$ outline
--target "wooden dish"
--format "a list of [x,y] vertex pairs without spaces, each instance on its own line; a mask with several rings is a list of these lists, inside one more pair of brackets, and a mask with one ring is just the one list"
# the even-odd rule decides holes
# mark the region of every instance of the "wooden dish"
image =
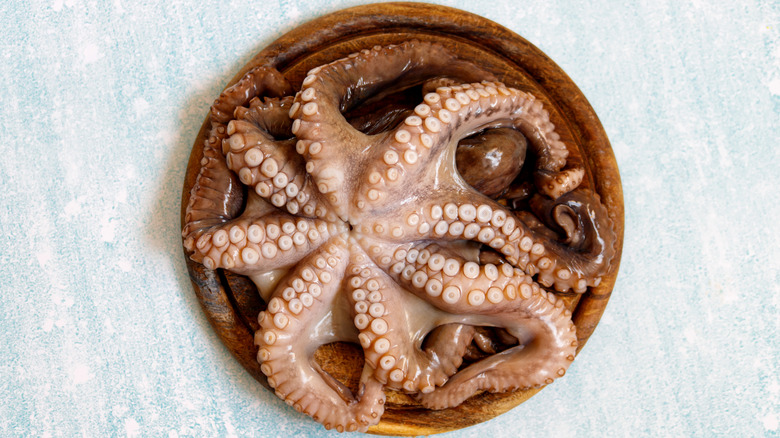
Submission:
[[[621,184],[615,159],[605,132],[589,103],[569,77],[541,51],[520,36],[484,18],[452,8],[418,3],[385,3],[351,8],[327,15],[294,29],[257,54],[226,86],[232,85],[250,69],[258,65],[270,65],[282,72],[297,89],[308,70],[365,48],[396,43],[411,39],[439,42],[461,58],[475,62],[493,73],[506,84],[532,93],[542,100],[563,140],[575,148],[569,153],[581,157],[588,171],[583,185],[598,193],[616,227],[618,236],[617,252],[613,268],[600,284],[583,295],[561,294],[574,315],[580,350],[593,332],[606,306],[616,279],[622,246],[624,215]],[[264,386],[269,387],[256,359],[257,348],[253,343],[253,333],[258,327],[256,316],[265,306],[254,286],[247,278],[220,270],[211,271],[187,258],[187,264],[195,292],[214,330],[243,367]],[[425,410],[404,394],[389,391],[385,412],[380,423],[368,431],[382,435],[428,435],[464,428],[490,419],[515,407],[540,390],[536,389],[503,394],[480,393],[455,408],[438,411]],[[350,386],[358,377],[363,355],[360,349],[348,344],[330,344],[318,350],[316,358],[326,370]],[[182,221],[203,152],[203,144],[209,128],[208,118],[197,136],[189,161],[182,197]],[[299,421],[313,421],[301,415]],[[566,377],[558,384],[566,384]]]

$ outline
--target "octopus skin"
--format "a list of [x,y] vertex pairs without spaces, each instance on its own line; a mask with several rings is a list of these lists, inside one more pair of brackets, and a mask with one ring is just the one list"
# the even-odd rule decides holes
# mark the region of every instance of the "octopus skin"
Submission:
[[[385,389],[407,392],[429,409],[452,408],[480,391],[501,392],[542,386],[565,374],[577,351],[576,329],[558,292],[583,293],[608,273],[615,250],[615,231],[597,195],[579,187],[586,173],[557,134],[546,109],[532,94],[505,86],[481,68],[457,58],[441,46],[415,40],[396,45],[366,49],[310,70],[297,91],[280,73],[268,67],[257,67],[219,97],[211,110],[211,129],[185,214],[184,245],[190,257],[208,269],[225,269],[251,277],[268,307],[260,313],[255,337],[261,369],[279,398],[326,426],[341,431],[364,431],[379,421],[384,409]],[[318,347],[336,341],[359,343],[366,358],[356,394],[325,371],[312,359]],[[502,150],[501,159],[481,172],[458,171],[458,149]],[[529,176],[523,200],[508,202],[502,195],[519,192],[513,185],[522,168]],[[410,90],[420,90],[416,104],[392,99],[400,93],[415,96]]]

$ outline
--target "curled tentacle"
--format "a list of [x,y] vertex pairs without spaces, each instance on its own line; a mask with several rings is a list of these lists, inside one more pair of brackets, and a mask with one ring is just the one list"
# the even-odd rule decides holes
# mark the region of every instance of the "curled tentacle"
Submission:
[[293,136],[291,130],[292,121],[289,117],[289,110],[293,102],[294,96],[287,96],[280,98],[253,98],[249,103],[249,107],[237,107],[234,112],[234,119],[246,120],[252,123],[260,129],[274,138],[281,139],[288,139]]
[[280,97],[293,94],[293,88],[282,74],[273,68],[260,66],[254,68],[245,74],[237,83],[223,91],[213,104],[211,108],[211,120],[218,123],[225,124],[233,118],[235,109],[248,103],[255,97],[263,95],[274,97]]
[[[515,213],[497,202],[481,195],[475,196],[460,195],[456,198],[440,193],[425,206],[411,209],[402,209],[395,213],[402,220],[394,222],[380,220],[361,226],[360,231],[365,234],[369,233],[391,241],[404,241],[433,239],[441,241],[469,241],[493,250],[512,265],[539,279],[546,286],[554,286],[557,291],[573,290],[579,293],[585,292],[588,286],[597,286],[601,277],[607,273],[611,257],[589,257],[598,252],[599,245],[590,251],[568,246],[566,242],[557,240],[556,235],[537,221],[529,225],[533,218],[528,215],[522,215],[528,220],[520,220]],[[614,245],[615,235],[604,206],[593,197],[589,202],[581,204],[588,208],[575,208],[576,215],[582,215],[583,229],[592,236],[594,246],[603,238],[608,243],[605,248]],[[614,252],[602,252],[606,256]]]
[[[352,127],[365,134],[372,135],[382,133],[394,128],[407,117],[414,115],[414,109],[418,104],[421,97],[441,86],[448,86],[461,84],[470,80],[469,79],[437,76],[433,78],[425,80],[420,87],[421,95],[404,88],[409,84],[390,82],[380,95],[361,102],[353,109],[344,114]],[[491,74],[483,70],[480,74],[482,79],[491,78]],[[471,77],[475,77],[480,69],[474,66],[474,71],[469,72]]]
[[197,234],[203,230],[228,221],[238,214],[242,200],[240,183],[236,177],[227,167],[223,156],[220,151],[222,141],[226,136],[225,126],[220,125],[212,128],[208,137],[204,142],[203,157],[200,163],[200,168],[190,191],[190,197],[185,212],[185,222],[182,232],[185,248],[189,251],[194,250]]
[[440,364],[440,370],[445,373],[448,377],[454,375],[463,362],[463,358],[475,333],[475,328],[470,325],[455,323],[449,323],[437,327],[429,333],[423,345],[423,350],[433,358],[432,360]]
[[[397,246],[395,251],[386,250],[379,244],[363,239],[362,243],[379,267],[387,270],[389,276],[406,289],[439,309],[452,315],[464,315],[461,321],[468,324],[502,327],[520,341],[520,345],[480,361],[459,372],[440,388],[429,392],[438,396],[422,396],[423,404],[427,407],[438,409],[456,405],[483,388],[495,392],[543,385],[564,374],[572,359],[577,345],[575,330],[570,318],[571,313],[564,308],[564,303],[542,289],[527,275],[507,264],[498,267],[491,264],[480,265],[474,262],[469,262],[447,250],[429,242]],[[449,383],[456,378],[457,384]],[[449,317],[458,320],[458,316]]]
[[[594,192],[587,190],[576,190],[553,200],[540,196],[532,197],[530,204],[537,217],[543,219],[547,229],[559,231],[563,238],[553,238],[545,245],[555,260],[561,260],[581,277],[597,279],[608,271],[616,253],[617,236],[606,209]],[[539,273],[539,281],[543,284],[554,284],[561,289],[561,279],[552,277],[550,270]],[[524,214],[522,218],[530,218],[529,214]]]
[[227,132],[230,137],[222,143],[227,144],[227,165],[236,173],[243,184],[253,188],[258,195],[268,200],[276,207],[283,207],[292,214],[299,214],[309,217],[326,218],[332,222],[336,219],[335,215],[318,191],[313,187],[311,178],[305,171],[305,162],[295,149],[295,139],[285,140],[276,140],[267,132],[261,128],[267,122],[263,119],[259,127],[254,121],[258,116],[251,113],[245,113],[253,122],[243,119],[231,120],[227,126]]
[[559,171],[549,171],[545,169],[541,169],[536,172],[534,176],[534,182],[539,191],[552,199],[556,199],[578,187],[582,182],[584,175],[584,169],[580,167],[568,167]]
[[[313,253],[280,283],[269,302],[266,310],[258,318],[261,329],[256,332],[255,341],[259,348],[258,359],[261,364],[261,371],[267,376],[269,385],[275,388],[276,394],[299,411],[311,416],[329,429],[334,428],[340,431],[364,431],[370,426],[377,423],[384,409],[385,396],[380,382],[375,379],[370,369],[365,369],[361,378],[359,394],[355,394],[319,367],[313,359],[314,352],[319,345],[339,339],[333,337],[336,329],[325,330],[323,335],[312,330],[322,325],[322,321],[327,319],[334,300],[339,292],[341,283],[348,260],[345,240],[336,237],[325,245],[323,250]],[[309,266],[325,266],[315,271]]]
[[[397,46],[377,47],[359,52],[329,64],[313,69],[303,81],[301,91],[296,99],[297,106],[291,110],[291,116],[300,121],[296,136],[313,141],[347,140],[354,137],[345,137],[356,133],[343,116],[344,112],[370,98],[379,99],[387,94],[429,80],[447,70],[449,75],[468,81],[472,78],[484,79],[487,73],[470,63],[459,60],[441,46],[416,40],[403,43]],[[304,107],[309,103],[313,104],[307,112]]]
[[429,393],[420,395],[419,399],[424,406],[431,409],[441,409],[456,406],[479,391],[500,392],[537,387],[552,383],[554,379],[563,376],[573,360],[577,345],[575,328],[570,319],[570,312],[563,307],[562,301],[556,300],[553,295],[540,290],[531,297],[521,300],[522,305],[512,312],[491,315],[487,318],[490,324],[504,328],[521,342],[518,345],[480,360],[459,371],[442,386]]
[[457,370],[472,332],[467,329],[454,327],[442,328],[427,343],[427,348],[422,348],[423,339],[430,329],[414,327],[422,322],[420,318],[425,318],[424,325],[429,323],[431,330],[437,323],[436,311],[432,309],[427,310],[424,316],[411,309],[420,307],[419,303],[411,302],[393,280],[374,265],[355,244],[346,284],[355,326],[360,332],[358,338],[364,350],[365,359],[374,369],[375,377],[389,388],[403,390],[412,393],[433,391],[435,386],[440,386]]
[[[371,210],[393,204],[409,196],[406,189],[413,180],[441,178],[467,191],[467,184],[458,178],[455,169],[455,149],[458,141],[484,129],[506,127],[517,129],[528,139],[528,143],[535,156],[536,172],[559,178],[565,182],[572,181],[575,171],[568,172],[563,176],[558,175],[566,164],[568,150],[556,132],[547,112],[533,95],[496,83],[484,82],[437,88],[436,92],[425,94],[424,102],[415,108],[415,115],[408,117],[393,131],[382,134],[381,143],[375,147],[376,159],[366,167],[367,180],[360,186],[355,203],[359,210]],[[537,189],[551,196],[561,187],[548,184]]]
[[230,170],[221,152],[225,147],[225,141],[229,135],[225,125],[233,116],[235,109],[262,94],[281,96],[292,92],[292,87],[276,69],[264,67],[258,67],[251,70],[237,83],[224,91],[211,106],[210,112],[211,130],[205,142],[199,171],[190,193],[190,197],[185,213],[185,222],[182,233],[185,241],[185,247],[189,252],[194,250],[195,240],[203,230],[228,221],[236,216],[241,208],[243,200],[239,180]]
[[498,350],[496,344],[491,337],[484,328],[480,327],[481,328],[476,329],[473,337],[474,343],[482,352],[490,354],[495,354]]
[[342,193],[351,191],[355,181],[349,181],[343,169],[354,168],[364,160],[368,149],[378,151],[368,156],[382,153],[382,148],[370,147],[376,140],[352,128],[343,115],[348,109],[370,97],[377,99],[385,95],[379,91],[391,83],[393,89],[400,89],[429,80],[443,70],[452,72],[458,77],[470,78],[477,77],[473,64],[459,60],[439,45],[417,41],[409,41],[398,46],[376,47],[311,70],[303,82],[289,115],[295,119],[291,130],[301,141],[301,150],[307,161],[307,168],[313,176],[321,192],[326,193],[341,217],[346,219],[351,206]]

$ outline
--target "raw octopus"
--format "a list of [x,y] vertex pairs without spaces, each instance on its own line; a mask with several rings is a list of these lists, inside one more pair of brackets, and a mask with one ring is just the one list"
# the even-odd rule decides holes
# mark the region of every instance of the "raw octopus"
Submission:
[[[609,271],[615,248],[616,233],[597,194],[579,187],[586,173],[556,132],[546,109],[534,95],[499,83],[490,72],[456,57],[439,45],[415,40],[366,50],[312,69],[297,88],[272,67],[256,67],[220,95],[211,108],[211,129],[185,214],[184,245],[190,257],[210,270],[224,269],[252,278],[268,307],[258,315],[259,327],[255,335],[261,369],[280,398],[330,429],[360,432],[379,422],[384,409],[385,389],[404,391],[432,410],[455,406],[480,391],[500,392],[543,386],[564,375],[577,350],[576,329],[559,293],[583,293]],[[365,353],[359,389],[354,392],[323,370],[312,357],[319,346],[338,341],[358,343]]]

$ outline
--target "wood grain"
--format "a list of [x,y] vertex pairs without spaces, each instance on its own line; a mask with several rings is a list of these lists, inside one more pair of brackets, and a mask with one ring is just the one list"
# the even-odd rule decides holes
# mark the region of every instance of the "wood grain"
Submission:
[[[618,236],[618,252],[612,269],[599,285],[581,296],[572,294],[563,297],[572,310],[581,349],[593,332],[607,304],[616,279],[623,241],[624,215],[621,182],[614,156],[605,132],[587,99],[565,73],[541,51],[520,36],[487,19],[452,8],[419,3],[386,3],[352,8],[326,15],[289,32],[257,54],[226,86],[232,85],[251,68],[260,65],[273,66],[283,73],[297,90],[307,70],[364,48],[401,42],[413,38],[440,43],[463,59],[475,61],[508,85],[531,92],[543,101],[563,141],[571,146],[570,154],[582,160],[587,170],[585,185],[599,194],[617,228]],[[234,273],[210,271],[186,258],[194,290],[214,330],[243,367],[264,386],[269,387],[255,358],[257,350],[253,343],[253,332],[257,328],[256,315],[265,306],[251,281]],[[504,394],[478,394],[455,408],[439,411],[424,410],[405,394],[388,391],[388,402],[381,422],[368,431],[382,435],[428,435],[467,427],[490,419],[515,407],[539,391],[533,390]],[[352,386],[362,363],[362,352],[350,345],[338,343],[320,347],[315,359],[338,379]],[[207,119],[194,143],[184,184],[182,200],[182,220],[203,151],[202,147],[207,131]],[[313,421],[302,416],[300,421]],[[558,384],[567,384],[564,377]]]

